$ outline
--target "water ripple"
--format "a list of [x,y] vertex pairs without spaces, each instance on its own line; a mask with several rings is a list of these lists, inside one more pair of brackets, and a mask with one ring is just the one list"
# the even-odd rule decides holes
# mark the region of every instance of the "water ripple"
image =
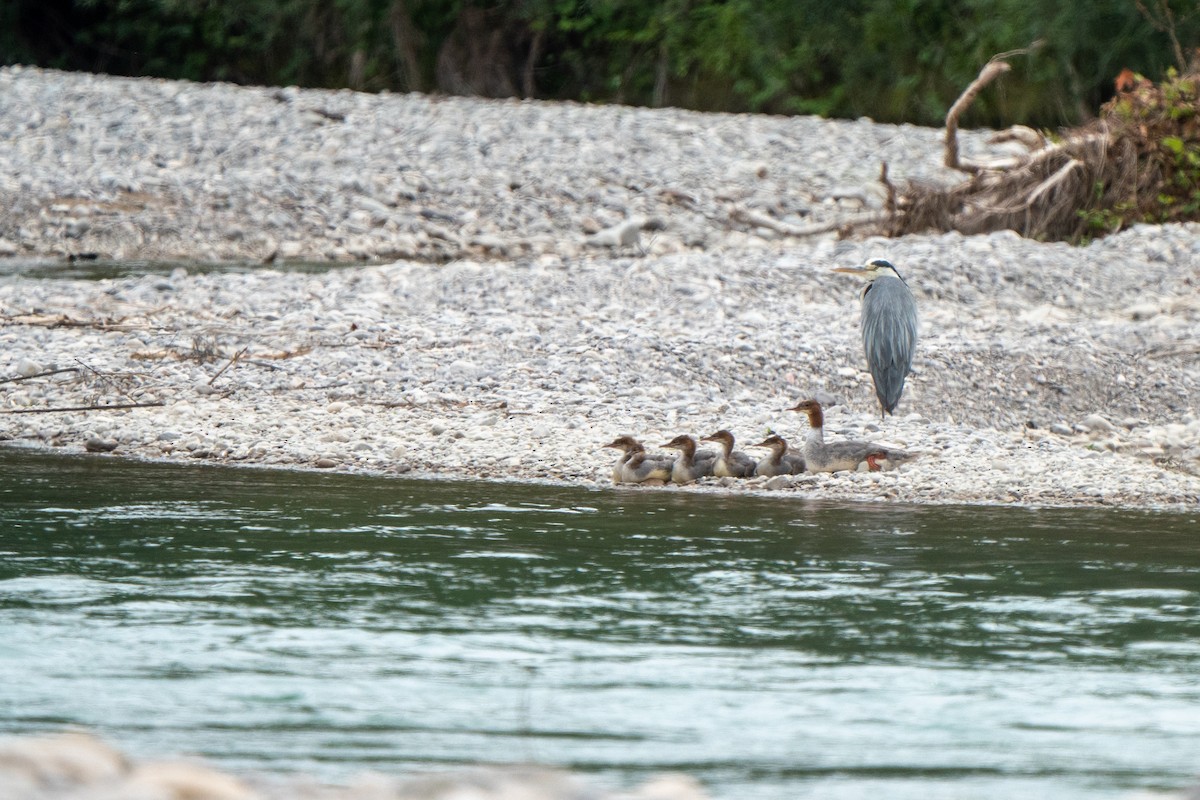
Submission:
[[98,728],[134,753],[199,752],[230,768],[302,768],[336,779],[370,766],[409,767],[523,759],[571,766],[631,781],[677,768],[698,775],[718,797],[1088,798],[1191,782],[1200,732],[1200,554],[1191,517],[1105,512],[828,506],[771,498],[713,498],[684,493],[607,493],[540,487],[429,484],[323,475],[153,467],[103,459],[55,459],[0,453],[0,585],[0,704],[9,709],[0,730],[20,734],[72,723]]

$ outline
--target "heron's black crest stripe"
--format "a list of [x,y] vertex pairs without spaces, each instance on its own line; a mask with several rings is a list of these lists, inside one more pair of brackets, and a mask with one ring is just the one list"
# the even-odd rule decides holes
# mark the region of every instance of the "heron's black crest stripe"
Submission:
[[875,259],[870,262],[871,265],[879,267],[885,267],[891,269],[899,279],[907,285],[907,283],[896,267],[890,262],[885,259]]

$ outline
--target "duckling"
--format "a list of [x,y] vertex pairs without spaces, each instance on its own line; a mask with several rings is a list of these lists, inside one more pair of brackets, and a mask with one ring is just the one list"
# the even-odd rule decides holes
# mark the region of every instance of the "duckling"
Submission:
[[806,439],[803,451],[807,470],[811,472],[834,472],[846,470],[856,470],[861,463],[866,462],[869,469],[882,469],[881,461],[886,461],[893,466],[916,457],[911,453],[895,448],[888,448],[876,443],[848,440],[826,444],[823,435],[823,413],[820,403],[815,400],[806,400],[789,410],[807,413],[810,426],[810,431]]
[[693,482],[699,478],[711,476],[713,472],[713,466],[717,455],[711,451],[696,452],[697,443],[694,437],[687,435],[680,435],[661,447],[680,450],[680,454],[675,460],[671,470],[671,481],[683,485]]
[[623,454],[612,468],[612,477],[615,484],[641,483],[652,482],[667,483],[671,478],[671,471],[674,459],[668,456],[647,454],[641,442],[628,435],[619,437],[603,447],[622,450]]
[[770,477],[778,475],[802,474],[805,470],[805,459],[801,456],[788,452],[789,446],[788,442],[777,434],[773,434],[766,439],[752,447],[766,447],[771,449],[772,453],[758,461],[755,467],[754,475]]
[[740,451],[733,451],[735,441],[734,436],[727,430],[722,429],[708,436],[702,438],[701,441],[715,442],[720,446],[713,465],[712,474],[717,477],[732,477],[737,478],[750,477],[754,474],[755,462],[751,457]]

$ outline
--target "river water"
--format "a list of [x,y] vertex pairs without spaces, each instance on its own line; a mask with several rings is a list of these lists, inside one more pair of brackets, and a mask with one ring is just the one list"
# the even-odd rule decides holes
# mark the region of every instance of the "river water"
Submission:
[[369,769],[396,774],[476,763],[537,762],[580,770],[602,785],[628,785],[662,771],[690,772],[717,798],[1095,798],[1190,786],[1200,770],[1200,513],[823,505],[780,497],[718,496],[671,490],[596,491],[531,485],[427,482],[324,474],[141,464],[104,457],[60,457],[7,448],[0,460],[0,734],[31,734],[82,725],[136,756],[200,754],[226,770],[311,773],[334,782]]

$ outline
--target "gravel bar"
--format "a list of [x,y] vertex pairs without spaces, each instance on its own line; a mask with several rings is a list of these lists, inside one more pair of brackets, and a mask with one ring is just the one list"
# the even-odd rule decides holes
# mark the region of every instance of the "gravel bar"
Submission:
[[[746,445],[773,430],[799,446],[807,424],[786,409],[808,395],[825,398],[827,438],[866,438],[922,453],[897,470],[703,483],[654,491],[752,491],[830,500],[1195,509],[1200,500],[1200,225],[1140,226],[1082,247],[1026,240],[1007,232],[982,236],[931,234],[893,239],[800,234],[880,207],[880,165],[886,162],[893,180],[956,181],[943,167],[940,130],[878,123],[556,103],[191,84],[8,67],[0,76],[0,441],[143,458],[465,479],[520,480],[608,487],[615,454],[601,445],[627,432],[654,448],[679,433],[702,435],[727,427]],[[831,269],[885,256],[905,275],[917,298],[922,328],[914,372],[895,416],[880,420],[858,335],[860,283]],[[94,280],[30,276],[28,264],[93,258],[181,264],[135,277]],[[968,151],[986,150],[988,131],[970,131],[961,140]],[[203,269],[207,262],[246,264],[246,271]]]

